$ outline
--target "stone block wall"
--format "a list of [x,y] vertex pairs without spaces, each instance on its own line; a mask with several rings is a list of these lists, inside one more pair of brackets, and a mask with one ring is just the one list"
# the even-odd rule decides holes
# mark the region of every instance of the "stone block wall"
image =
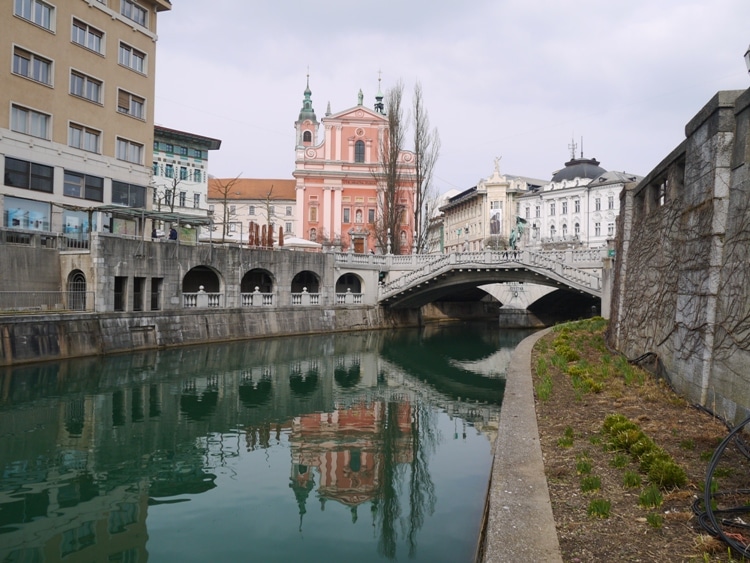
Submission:
[[623,189],[618,228],[609,343],[631,359],[644,358],[682,394],[730,421],[737,422],[750,412],[750,264],[750,196],[748,184],[748,137],[750,114],[750,91],[718,92],[686,126],[686,140],[669,155],[640,184]]

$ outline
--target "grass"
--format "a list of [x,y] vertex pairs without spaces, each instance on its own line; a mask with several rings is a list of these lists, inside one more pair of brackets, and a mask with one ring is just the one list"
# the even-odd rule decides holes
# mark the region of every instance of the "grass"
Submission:
[[588,506],[587,513],[590,516],[600,518],[609,518],[610,513],[611,509],[611,501],[604,499],[592,499]]

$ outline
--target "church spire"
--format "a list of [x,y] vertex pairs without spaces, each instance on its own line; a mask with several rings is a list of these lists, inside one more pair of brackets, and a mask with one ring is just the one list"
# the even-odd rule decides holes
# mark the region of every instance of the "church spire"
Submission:
[[378,71],[378,90],[375,99],[376,101],[374,107],[375,111],[380,114],[385,115],[384,105],[383,100],[384,97],[381,91],[381,71]]
[[306,87],[304,92],[304,96],[302,108],[299,115],[298,121],[302,122],[308,119],[317,125],[317,118],[315,114],[314,110],[312,106],[311,93],[312,95],[309,85],[309,74],[308,72]]

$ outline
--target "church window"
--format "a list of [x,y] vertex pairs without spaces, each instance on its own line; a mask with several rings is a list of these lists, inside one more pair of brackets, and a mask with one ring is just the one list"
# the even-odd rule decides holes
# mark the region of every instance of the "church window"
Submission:
[[304,142],[308,143],[312,141],[311,131],[304,131],[303,136],[303,142]]
[[355,144],[355,163],[365,163],[365,146],[364,141],[358,140]]

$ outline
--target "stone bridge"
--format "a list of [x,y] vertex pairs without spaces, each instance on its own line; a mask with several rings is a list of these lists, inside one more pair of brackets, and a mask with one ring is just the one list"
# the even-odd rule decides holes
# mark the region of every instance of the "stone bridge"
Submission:
[[477,286],[501,282],[523,282],[568,289],[588,294],[598,298],[602,298],[602,262],[606,249],[536,253],[526,250],[485,251],[470,253],[456,253],[434,256],[426,263],[412,262],[413,267],[409,269],[404,268],[405,264],[394,264],[389,273],[389,280],[380,287],[379,301],[382,305],[394,308],[417,308],[456,291]]

